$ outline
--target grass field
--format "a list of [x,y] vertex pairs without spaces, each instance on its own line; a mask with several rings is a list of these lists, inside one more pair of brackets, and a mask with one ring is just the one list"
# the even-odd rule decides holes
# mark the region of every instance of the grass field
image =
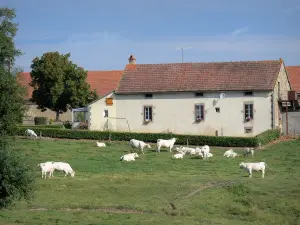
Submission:
[[[107,148],[97,148],[94,141],[54,140],[42,140],[38,141],[17,139],[14,145],[14,149],[24,156],[36,171],[36,180],[37,192],[34,200],[30,203],[20,202],[14,207],[0,212],[0,224],[90,224],[186,224],[228,224],[233,225],[264,224],[271,225],[300,224],[300,141],[283,142],[269,146],[257,153],[254,159],[244,157],[233,159],[221,157],[226,149],[211,148],[214,157],[207,161],[187,156],[182,160],[171,160],[171,153],[166,151],[156,154],[153,145],[153,150],[149,150],[134,162],[127,162],[119,161],[121,155],[130,151],[129,145],[122,143],[111,143]],[[53,179],[41,179],[41,173],[36,164],[46,161],[67,161],[76,172],[75,178],[64,177],[63,173],[55,172]],[[265,177],[261,180],[261,173],[254,173],[253,178],[249,179],[245,171],[241,170],[238,165],[242,161],[265,161],[268,166]]]

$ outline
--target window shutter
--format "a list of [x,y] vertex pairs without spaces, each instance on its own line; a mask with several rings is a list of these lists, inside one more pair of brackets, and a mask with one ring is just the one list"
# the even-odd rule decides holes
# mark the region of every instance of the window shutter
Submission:
[[152,122],[152,107],[149,107],[149,118]]
[[201,105],[200,109],[201,111],[201,119],[204,120],[204,115],[205,117],[204,112],[204,105]]

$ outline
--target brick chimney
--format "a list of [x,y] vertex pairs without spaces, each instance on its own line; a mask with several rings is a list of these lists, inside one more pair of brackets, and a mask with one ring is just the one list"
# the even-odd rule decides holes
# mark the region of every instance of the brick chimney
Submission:
[[128,61],[129,59],[129,64],[136,64],[136,58],[132,55],[131,54],[129,58]]

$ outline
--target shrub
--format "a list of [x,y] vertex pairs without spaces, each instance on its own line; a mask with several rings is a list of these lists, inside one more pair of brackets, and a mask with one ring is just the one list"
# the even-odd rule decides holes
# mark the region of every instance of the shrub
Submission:
[[[177,137],[176,144],[186,145],[188,139],[189,145],[196,145],[200,146],[205,144],[213,146],[236,147],[253,147],[257,146],[257,137],[232,137],[208,136],[188,135],[184,135],[153,133],[136,133],[118,132],[100,131],[78,130],[61,129],[43,128],[36,126],[35,131],[39,133],[41,130],[42,136],[56,138],[82,139],[106,140],[110,139],[114,141],[128,141],[131,139],[137,139],[152,143],[156,143],[158,139],[168,139],[173,137]],[[18,134],[23,136],[25,131],[28,127],[23,126],[18,128]]]
[[28,129],[31,129],[44,128],[60,129],[64,129],[65,128],[63,124],[51,124],[47,125],[31,125],[33,126],[28,125],[24,125],[20,126],[20,127]]
[[72,123],[69,121],[65,121],[63,124],[66,129],[71,129],[72,127]]
[[47,123],[47,117],[34,117],[35,126],[36,125],[46,125]]
[[33,197],[34,189],[35,191],[34,184],[34,174],[31,169],[28,165],[24,164],[23,160],[13,151],[11,150],[6,142],[0,139],[0,181],[1,179],[0,186],[0,209],[5,208],[10,205],[14,204],[14,201],[19,200],[26,199],[24,200],[29,200]]
[[269,129],[271,130],[267,130],[256,136],[258,143],[260,142],[263,146],[264,145],[279,138],[280,136],[280,130],[278,129]]
[[81,122],[78,127],[80,129],[88,129],[88,124],[85,122]]

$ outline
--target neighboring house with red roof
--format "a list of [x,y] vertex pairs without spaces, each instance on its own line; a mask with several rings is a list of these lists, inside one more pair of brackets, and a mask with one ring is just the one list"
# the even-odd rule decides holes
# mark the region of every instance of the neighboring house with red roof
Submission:
[[291,83],[292,89],[296,91],[298,94],[299,96],[300,92],[300,66],[287,66],[286,68],[288,73],[289,79]]
[[[281,126],[280,99],[287,99],[287,93],[291,88],[283,60],[226,62],[192,63],[148,64],[136,64],[134,56],[131,56],[116,90],[107,98],[102,98],[102,108],[93,109],[95,102],[88,107],[91,113],[90,130],[103,130],[108,127],[113,130],[139,132],[169,132],[181,134],[232,136],[254,136],[266,130]],[[97,117],[102,109],[104,110],[102,118]],[[106,115],[110,107],[113,115]],[[109,101],[111,105],[104,104]]]
[[[117,86],[119,82],[122,75],[123,71],[115,70],[110,71],[88,71],[86,80],[89,85],[91,90],[95,90],[99,96],[103,96],[109,93],[114,90]],[[26,104],[28,108],[27,114],[25,118],[24,123],[32,123],[34,117],[39,116],[45,116],[49,118],[55,120],[56,116],[55,112],[48,110],[42,113],[38,108],[37,110],[37,105],[29,100],[31,97],[33,89],[29,84],[31,81],[31,77],[29,72],[23,72],[18,75],[17,79],[21,85],[27,88],[27,95],[25,96]],[[60,116],[61,121],[72,121],[72,114],[70,110]]]

